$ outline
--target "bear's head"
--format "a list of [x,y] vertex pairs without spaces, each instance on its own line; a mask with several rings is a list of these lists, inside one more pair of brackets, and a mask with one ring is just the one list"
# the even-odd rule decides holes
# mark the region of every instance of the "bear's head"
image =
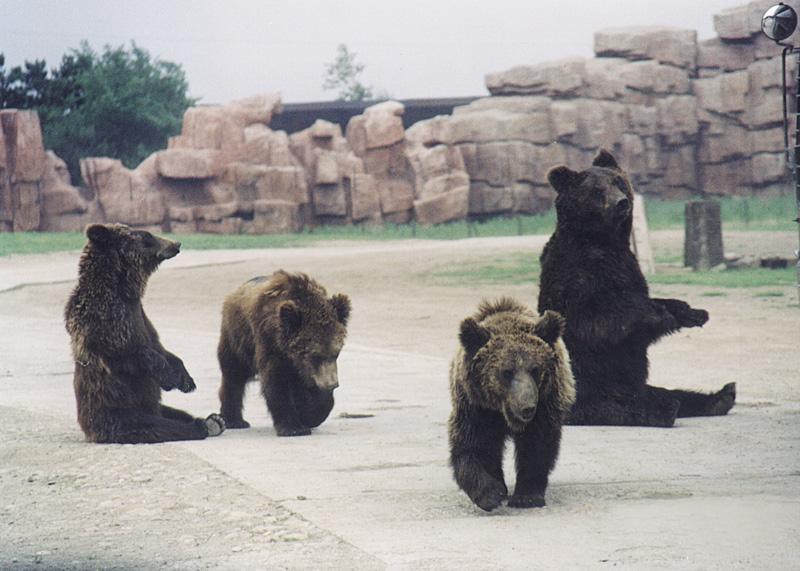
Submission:
[[469,400],[475,405],[502,413],[509,428],[514,431],[521,431],[534,417],[540,402],[556,389],[560,381],[561,367],[556,347],[563,333],[564,320],[557,312],[547,311],[537,320],[508,313],[498,313],[479,322],[471,317],[463,320],[460,329],[460,339],[467,365],[468,373],[463,386]]
[[596,241],[621,241],[627,245],[629,241],[632,224],[633,191],[628,177],[608,151],[601,149],[594,159],[589,169],[577,173],[566,166],[558,166],[548,170],[547,179],[557,194],[555,202],[558,221],[558,229],[573,235],[584,236]]
[[177,255],[180,250],[181,243],[141,230],[134,230],[123,224],[91,224],[86,229],[87,243],[84,249],[84,264],[94,264],[98,270],[108,274],[116,273],[121,277],[120,283],[129,290],[128,295],[134,297],[142,294],[148,277],[156,270],[161,262]]
[[302,378],[310,384],[323,390],[332,391],[338,386],[338,373],[337,360],[345,342],[347,324],[351,309],[351,302],[346,294],[336,294],[328,298],[324,289],[304,275],[287,275],[289,279],[299,282],[294,284],[291,295],[278,306],[278,315],[281,344]]

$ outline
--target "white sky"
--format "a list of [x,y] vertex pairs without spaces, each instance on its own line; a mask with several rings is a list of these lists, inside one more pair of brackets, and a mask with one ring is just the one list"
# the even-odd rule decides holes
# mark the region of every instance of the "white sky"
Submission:
[[6,55],[6,68],[44,58],[49,68],[58,66],[63,55],[86,39],[98,53],[105,45],[130,47],[131,39],[156,58],[181,64],[189,83],[189,94],[205,103],[222,103],[264,92],[281,91],[284,103],[334,100],[337,93],[322,89],[326,65],[335,61],[337,46],[343,42],[365,67],[359,81],[398,99],[485,95],[484,74],[569,56],[593,57],[593,32],[610,27],[663,25],[696,30],[701,41],[715,36],[712,15],[747,2],[734,0],[469,0],[285,0],[277,1],[241,0],[62,0],[0,0],[0,52]]

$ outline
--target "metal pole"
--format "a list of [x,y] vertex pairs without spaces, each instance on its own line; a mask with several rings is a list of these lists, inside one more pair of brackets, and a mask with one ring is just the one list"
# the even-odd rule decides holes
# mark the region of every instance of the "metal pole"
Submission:
[[[792,167],[795,186],[798,220],[798,242],[800,245],[800,174],[798,171],[798,157],[800,157],[800,54],[798,60],[797,78],[795,100],[795,137],[794,156],[792,160]],[[798,251],[798,259],[796,264],[797,274],[798,300],[800,300],[800,248]]]

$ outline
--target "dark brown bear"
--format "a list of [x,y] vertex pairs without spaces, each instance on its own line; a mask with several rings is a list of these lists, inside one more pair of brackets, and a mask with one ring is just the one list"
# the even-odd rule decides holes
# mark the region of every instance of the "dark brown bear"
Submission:
[[78,282],[65,308],[65,320],[75,362],[74,384],[79,423],[88,441],[102,443],[149,443],[182,440],[195,440],[217,435],[224,430],[224,422],[216,413],[204,420],[161,404],[161,390],[180,389],[183,393],[195,390],[195,384],[181,360],[162,346],[155,328],[145,314],[141,302],[148,279],[162,261],[178,254],[180,244],[144,231],[136,231],[119,224],[109,225],[93,224],[86,228],[87,241],[79,265]]
[[504,298],[495,303],[482,302],[477,314],[462,321],[460,328],[460,347],[451,364],[450,381],[453,408],[449,423],[450,458],[456,482],[477,506],[487,511],[497,508],[508,496],[502,466],[505,443],[509,437],[515,441],[516,463],[516,481],[514,495],[507,501],[510,508],[544,507],[549,474],[554,468],[559,451],[563,422],[576,396],[566,348],[561,338],[564,322],[557,313],[549,311],[540,317],[515,300]]
[[628,177],[610,153],[601,149],[588,170],[576,172],[565,166],[558,166],[548,171],[548,180],[556,192],[557,225],[541,256],[541,275],[538,311],[554,310],[566,318],[564,340],[569,351],[576,382],[577,400],[568,419],[569,424],[672,426],[676,417],[724,415],[735,403],[735,383],[729,383],[714,395],[682,390],[671,390],[647,385],[648,371],[647,348],[660,338],[682,328],[702,326],[708,319],[708,313],[679,300],[650,298],[646,281],[630,246],[633,194]]
[[291,274],[281,270],[268,277],[258,277],[247,282],[226,298],[222,311],[222,322],[218,353],[222,377],[220,390],[221,412],[229,428],[246,428],[250,425],[242,418],[243,398],[247,382],[260,374],[262,390],[278,436],[308,435],[327,418],[334,404],[333,391],[338,385],[337,359],[344,343],[347,323],[351,308],[349,298],[342,293],[326,298],[326,289],[305,274]]

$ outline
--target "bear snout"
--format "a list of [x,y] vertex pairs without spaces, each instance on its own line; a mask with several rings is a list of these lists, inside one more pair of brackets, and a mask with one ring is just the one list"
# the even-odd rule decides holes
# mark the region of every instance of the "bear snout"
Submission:
[[321,363],[316,375],[315,383],[319,389],[331,392],[339,386],[338,377],[338,369],[336,360],[332,360]]
[[625,218],[630,214],[631,210],[631,206],[629,198],[623,196],[617,200],[613,207],[614,215],[619,218]]
[[519,423],[526,424],[532,420],[536,413],[538,402],[538,390],[535,383],[530,378],[523,381],[516,380],[513,384],[508,404],[509,411],[515,420]]
[[181,243],[177,241],[170,240],[165,238],[160,238],[160,248],[158,254],[159,258],[164,260],[169,259],[177,255],[180,251]]

